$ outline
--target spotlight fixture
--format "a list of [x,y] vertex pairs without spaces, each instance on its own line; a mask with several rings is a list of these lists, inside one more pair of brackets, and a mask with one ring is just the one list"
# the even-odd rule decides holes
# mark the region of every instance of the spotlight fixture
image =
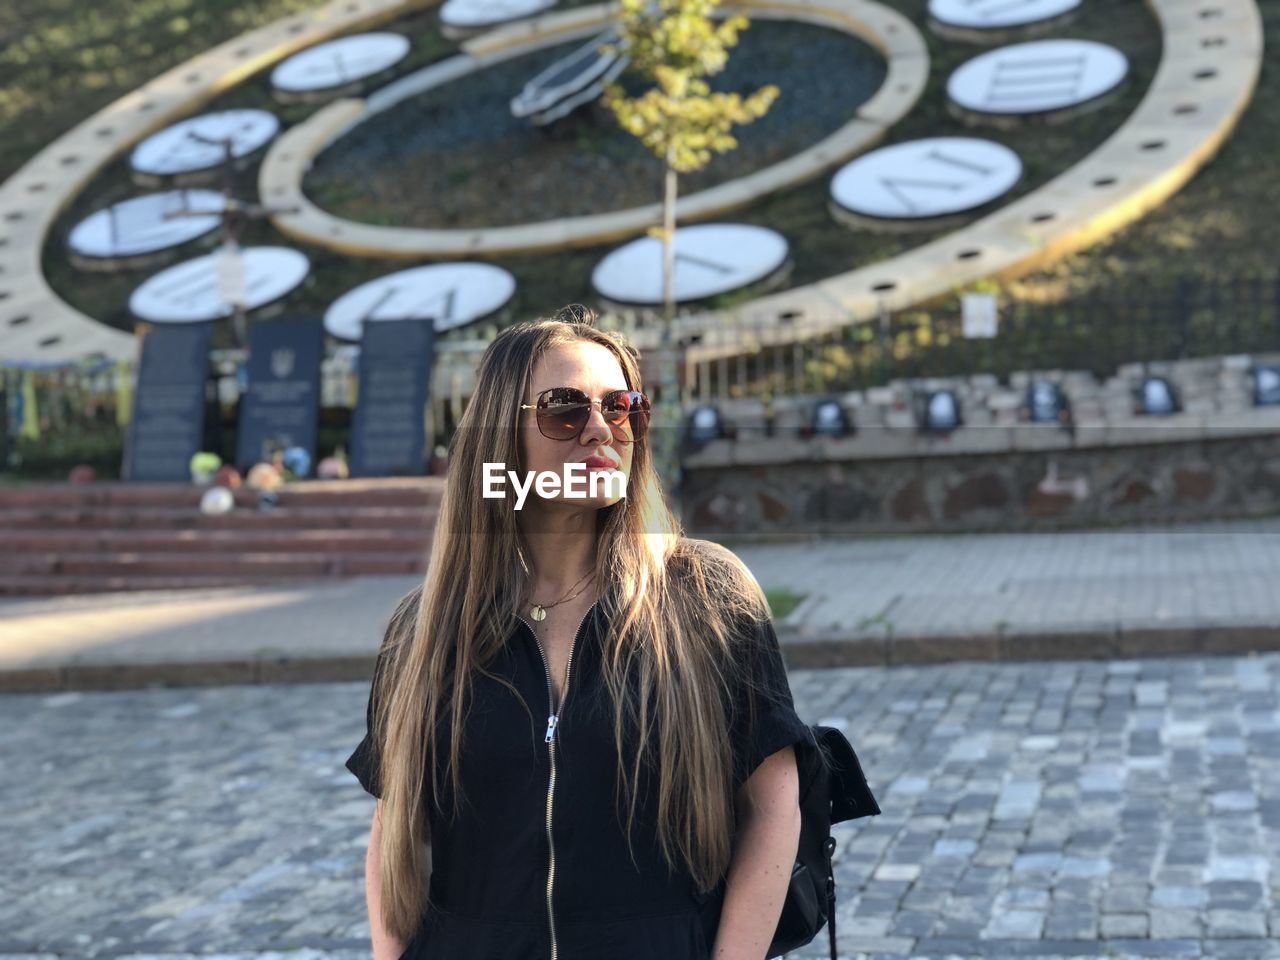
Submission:
[[843,437],[853,432],[849,417],[840,402],[833,398],[827,398],[816,402],[806,434],[810,436],[818,435],[836,437]]
[[1069,425],[1072,419],[1069,403],[1064,392],[1058,383],[1047,380],[1036,380],[1029,385],[1026,404],[1027,418],[1031,423]]
[[688,419],[686,429],[686,440],[692,444],[701,445],[726,436],[723,419],[717,406],[710,404],[701,404],[692,411]]
[[1263,406],[1280,405],[1280,367],[1272,366],[1253,367],[1251,373],[1253,384],[1253,401],[1256,406]]
[[948,433],[963,424],[959,400],[955,391],[950,389],[941,389],[924,392],[922,410],[918,418],[919,427],[922,432],[933,433]]
[[1152,416],[1165,416],[1174,414],[1180,411],[1181,407],[1173,386],[1167,378],[1158,376],[1149,376],[1144,379],[1139,387],[1134,411],[1139,415]]

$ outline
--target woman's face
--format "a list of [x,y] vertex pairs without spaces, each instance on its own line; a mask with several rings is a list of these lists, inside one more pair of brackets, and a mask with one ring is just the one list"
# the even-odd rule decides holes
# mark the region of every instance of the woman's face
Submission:
[[[580,435],[566,440],[549,439],[539,431],[536,409],[521,410],[520,446],[524,472],[550,472],[563,477],[565,464],[605,460],[611,468],[629,478],[633,457],[634,444],[617,442],[597,403],[593,404],[587,421]],[[577,387],[595,402],[611,391],[629,389],[620,364],[612,352],[600,344],[580,341],[551,348],[538,360],[531,372],[528,390],[522,402],[536,405],[540,392],[554,387]],[[541,497],[533,487],[528,498],[574,505],[592,509],[607,507],[621,499],[618,484],[606,483],[603,475],[596,487],[597,495],[585,498],[566,496],[563,488],[553,496]],[[590,489],[591,470],[574,482],[579,488]]]

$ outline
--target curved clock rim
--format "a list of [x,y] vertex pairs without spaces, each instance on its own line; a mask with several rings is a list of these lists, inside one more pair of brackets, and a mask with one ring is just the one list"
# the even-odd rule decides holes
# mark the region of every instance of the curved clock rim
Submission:
[[[661,223],[661,203],[593,214],[528,223],[472,228],[387,227],[344,219],[322,209],[302,191],[303,179],[315,157],[358,124],[408,98],[508,59],[595,34],[609,19],[611,3],[548,14],[512,27],[498,28],[463,44],[463,53],[398,80],[367,98],[337,100],[276,140],[265,156],[259,174],[259,194],[271,203],[292,207],[294,212],[273,216],[273,225],[294,240],[353,255],[369,257],[443,259],[551,252],[627,239]],[[897,121],[915,106],[926,87],[930,63],[924,36],[908,18],[877,0],[746,0],[740,5],[754,18],[796,20],[843,31],[876,47],[887,60],[885,82],[847,123],[817,143],[763,169],[678,199],[677,216],[683,223],[704,220],[744,207],[771,193],[799,185],[875,145]]]

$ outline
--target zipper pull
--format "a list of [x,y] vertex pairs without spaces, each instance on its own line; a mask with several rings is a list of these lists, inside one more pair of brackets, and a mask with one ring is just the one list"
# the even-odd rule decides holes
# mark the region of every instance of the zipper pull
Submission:
[[558,716],[555,714],[551,714],[548,718],[548,723],[545,735],[544,742],[551,743],[554,738],[555,729],[558,723]]

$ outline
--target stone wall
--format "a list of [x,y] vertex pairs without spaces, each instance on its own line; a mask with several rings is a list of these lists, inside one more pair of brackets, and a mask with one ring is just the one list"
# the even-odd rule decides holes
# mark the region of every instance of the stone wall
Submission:
[[[1170,377],[1184,408],[1172,416],[1135,416],[1132,393],[1144,372],[1140,366],[1126,367],[1102,384],[1082,372],[1051,372],[1071,399],[1075,420],[1072,429],[1023,422],[1020,408],[1028,374],[1004,387],[985,377],[897,384],[839,398],[856,424],[853,436],[805,438],[799,431],[815,398],[789,398],[782,418],[775,407],[772,424],[742,416],[743,405],[729,415],[739,428],[735,439],[716,440],[685,457],[684,519],[691,531],[723,534],[1033,529],[1252,516],[1280,511],[1280,407],[1252,407],[1247,385],[1250,359],[1235,357],[1148,366],[1147,372]],[[965,425],[947,435],[921,434],[912,415],[914,391],[952,386],[961,396]]]

